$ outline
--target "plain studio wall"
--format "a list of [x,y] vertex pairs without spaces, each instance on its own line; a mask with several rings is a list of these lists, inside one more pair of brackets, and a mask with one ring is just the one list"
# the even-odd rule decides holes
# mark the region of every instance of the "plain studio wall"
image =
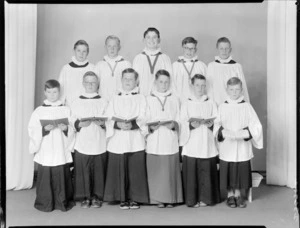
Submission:
[[[35,106],[41,105],[44,99],[43,86],[45,81],[49,79],[58,79],[60,71],[64,64],[69,63],[73,54],[73,44],[80,39],[84,39],[89,43],[90,51],[88,58],[90,62],[95,64],[105,56],[104,42],[106,37],[113,34],[120,38],[122,47],[120,53],[123,57],[131,62],[135,56],[144,48],[143,41],[143,33],[149,27],[155,27],[161,32],[161,43],[162,51],[169,55],[173,63],[182,52],[181,42],[184,37],[191,36],[198,40],[198,58],[207,64],[213,60],[216,53],[215,45],[218,38],[225,36],[231,40],[233,49],[232,54],[234,59],[242,64],[249,92],[251,103],[256,111],[264,129],[264,146],[266,146],[267,108],[267,49],[267,2],[262,3],[216,4],[85,4],[69,5],[59,4],[38,4],[37,54]],[[266,148],[259,150],[254,150],[253,170],[266,170]]]

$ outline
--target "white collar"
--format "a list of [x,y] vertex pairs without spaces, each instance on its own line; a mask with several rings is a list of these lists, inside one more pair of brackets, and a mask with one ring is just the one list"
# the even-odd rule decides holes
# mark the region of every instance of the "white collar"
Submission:
[[167,91],[163,93],[156,91],[158,90],[154,90],[153,89],[152,94],[158,97],[166,97],[170,95],[171,95],[172,91],[170,89],[168,90]]
[[196,55],[197,56],[192,57],[194,58],[188,59],[187,58],[183,56],[179,56],[178,59],[180,60],[184,60],[186,62],[192,62],[198,60],[198,56]]
[[204,94],[204,95],[201,96],[201,98],[197,98],[194,93],[191,93],[189,97],[192,101],[203,102],[207,100],[208,98],[208,96]]
[[159,46],[159,48],[153,51],[154,50],[150,50],[146,48],[143,49],[143,51],[148,55],[153,55],[151,56],[156,55],[160,52],[161,52],[161,48]]
[[135,87],[134,89],[130,91],[126,91],[121,88],[119,89],[119,93],[122,93],[119,95],[130,95],[134,93],[139,93],[139,87]]
[[222,59],[218,56],[215,56],[215,60],[217,60],[221,63],[227,63],[231,61],[232,60],[232,56],[230,56],[226,59]]
[[73,62],[77,65],[81,66],[86,64],[87,62],[88,64],[88,59],[84,60],[86,61],[80,62],[78,61],[75,56],[72,56],[72,60],[71,58],[72,62]]
[[87,93],[85,92],[81,94],[83,96],[88,98],[92,98],[99,95],[99,94],[95,92],[93,93]]
[[226,100],[228,103],[235,104],[240,103],[243,99],[244,101],[244,96],[242,95],[241,97],[236,100],[233,100],[229,98],[229,95]]
[[54,102],[50,102],[50,101],[46,99],[45,101],[44,99],[44,104],[47,105],[54,106],[58,106],[62,105],[62,101],[60,100],[58,100]]
[[104,58],[105,61],[112,63],[119,62],[122,58],[123,60],[123,57],[119,55],[112,59],[113,58],[111,58],[107,55],[105,55]]

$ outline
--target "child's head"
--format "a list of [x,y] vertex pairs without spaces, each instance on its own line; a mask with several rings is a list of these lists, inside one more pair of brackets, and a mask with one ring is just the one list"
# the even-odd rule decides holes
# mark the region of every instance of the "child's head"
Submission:
[[87,71],[83,76],[83,84],[86,93],[94,93],[98,91],[99,87],[99,79],[97,75],[92,71]]
[[200,97],[205,94],[206,94],[206,80],[205,76],[204,76],[200,74],[195,74],[191,80],[192,84],[192,88],[196,96]]
[[118,56],[119,50],[121,49],[120,40],[117,36],[111,35],[107,37],[105,41],[105,46],[107,53],[107,54],[110,58],[114,58]]
[[122,85],[122,89],[126,91],[130,91],[134,89],[137,85],[138,81],[138,74],[135,70],[131,68],[127,68],[122,71],[122,80],[121,78]]
[[237,77],[231,77],[227,82],[227,88],[226,90],[228,95],[232,100],[236,100],[241,97],[243,89],[242,88],[242,81]]
[[230,56],[232,48],[231,47],[231,43],[229,39],[225,37],[220,37],[222,38],[219,38],[217,42],[216,47],[218,51],[218,54],[221,59],[226,59]]
[[190,59],[194,57],[197,51],[197,47],[196,49],[197,44],[197,40],[196,40],[192,37],[185,37],[187,38],[183,39],[182,43],[183,51],[184,54],[183,54],[185,58]]
[[146,47],[150,50],[155,50],[159,48],[160,39],[160,35],[159,31],[155,28],[149,27],[144,33],[144,42]]
[[155,84],[158,92],[164,93],[165,92],[169,89],[170,85],[170,75],[168,71],[164,70],[159,70],[155,75]]
[[56,102],[59,98],[60,94],[60,83],[56,80],[51,80],[53,79],[46,81],[45,84],[44,89],[44,93],[48,101],[52,102]]
[[89,46],[87,42],[83,40],[78,40],[74,45],[74,51],[75,57],[77,61],[81,62],[85,61],[88,55],[89,51]]

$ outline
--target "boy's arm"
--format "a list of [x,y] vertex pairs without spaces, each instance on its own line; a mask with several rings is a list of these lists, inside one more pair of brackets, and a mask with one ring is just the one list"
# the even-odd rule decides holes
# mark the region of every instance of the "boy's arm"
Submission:
[[28,126],[29,142],[29,152],[32,154],[38,152],[40,148],[43,138],[43,128],[40,123],[39,118],[39,117],[36,112],[37,111],[34,111],[31,116]]
[[255,111],[251,105],[249,103],[249,108],[250,120],[248,128],[249,132],[249,133],[252,137],[251,141],[254,147],[258,149],[262,149],[263,147],[263,131],[262,126],[258,117]]
[[241,64],[237,63],[238,65],[237,64],[238,68],[237,66],[238,72],[238,77],[241,79],[243,87],[243,93],[245,100],[246,101],[250,103],[250,99],[248,91],[247,86],[246,80],[243,72]]
[[64,105],[66,102],[65,86],[66,80],[66,69],[64,65],[62,69],[60,72],[60,74],[58,80],[60,84],[60,99],[63,103]]

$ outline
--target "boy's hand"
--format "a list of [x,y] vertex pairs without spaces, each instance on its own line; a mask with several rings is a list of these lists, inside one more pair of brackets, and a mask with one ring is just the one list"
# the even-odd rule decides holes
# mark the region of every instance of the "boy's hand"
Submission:
[[79,121],[81,122],[77,125],[81,128],[84,127],[88,127],[91,123],[91,121]]
[[174,122],[171,123],[166,125],[165,125],[168,129],[172,130],[175,126]]
[[47,131],[50,131],[54,129],[55,128],[54,125],[48,124],[50,125],[47,125],[43,128]]
[[119,128],[123,130],[124,130],[124,122],[116,122],[116,123],[118,127]]
[[195,128],[198,128],[200,126],[200,122],[198,121],[193,121],[192,123],[191,121],[191,126]]
[[95,124],[99,126],[103,126],[104,125],[104,121],[102,120],[98,120],[94,121]]
[[211,121],[213,120],[209,121],[205,123],[208,128],[212,126],[213,125],[213,121]]
[[150,129],[154,131],[158,129],[159,127],[159,125],[152,125],[151,124]]
[[62,124],[58,124],[58,128],[61,128],[59,129],[63,131],[67,130],[67,125],[60,123]]
[[131,130],[132,126],[132,123],[130,122],[126,123],[124,123],[124,130]]

